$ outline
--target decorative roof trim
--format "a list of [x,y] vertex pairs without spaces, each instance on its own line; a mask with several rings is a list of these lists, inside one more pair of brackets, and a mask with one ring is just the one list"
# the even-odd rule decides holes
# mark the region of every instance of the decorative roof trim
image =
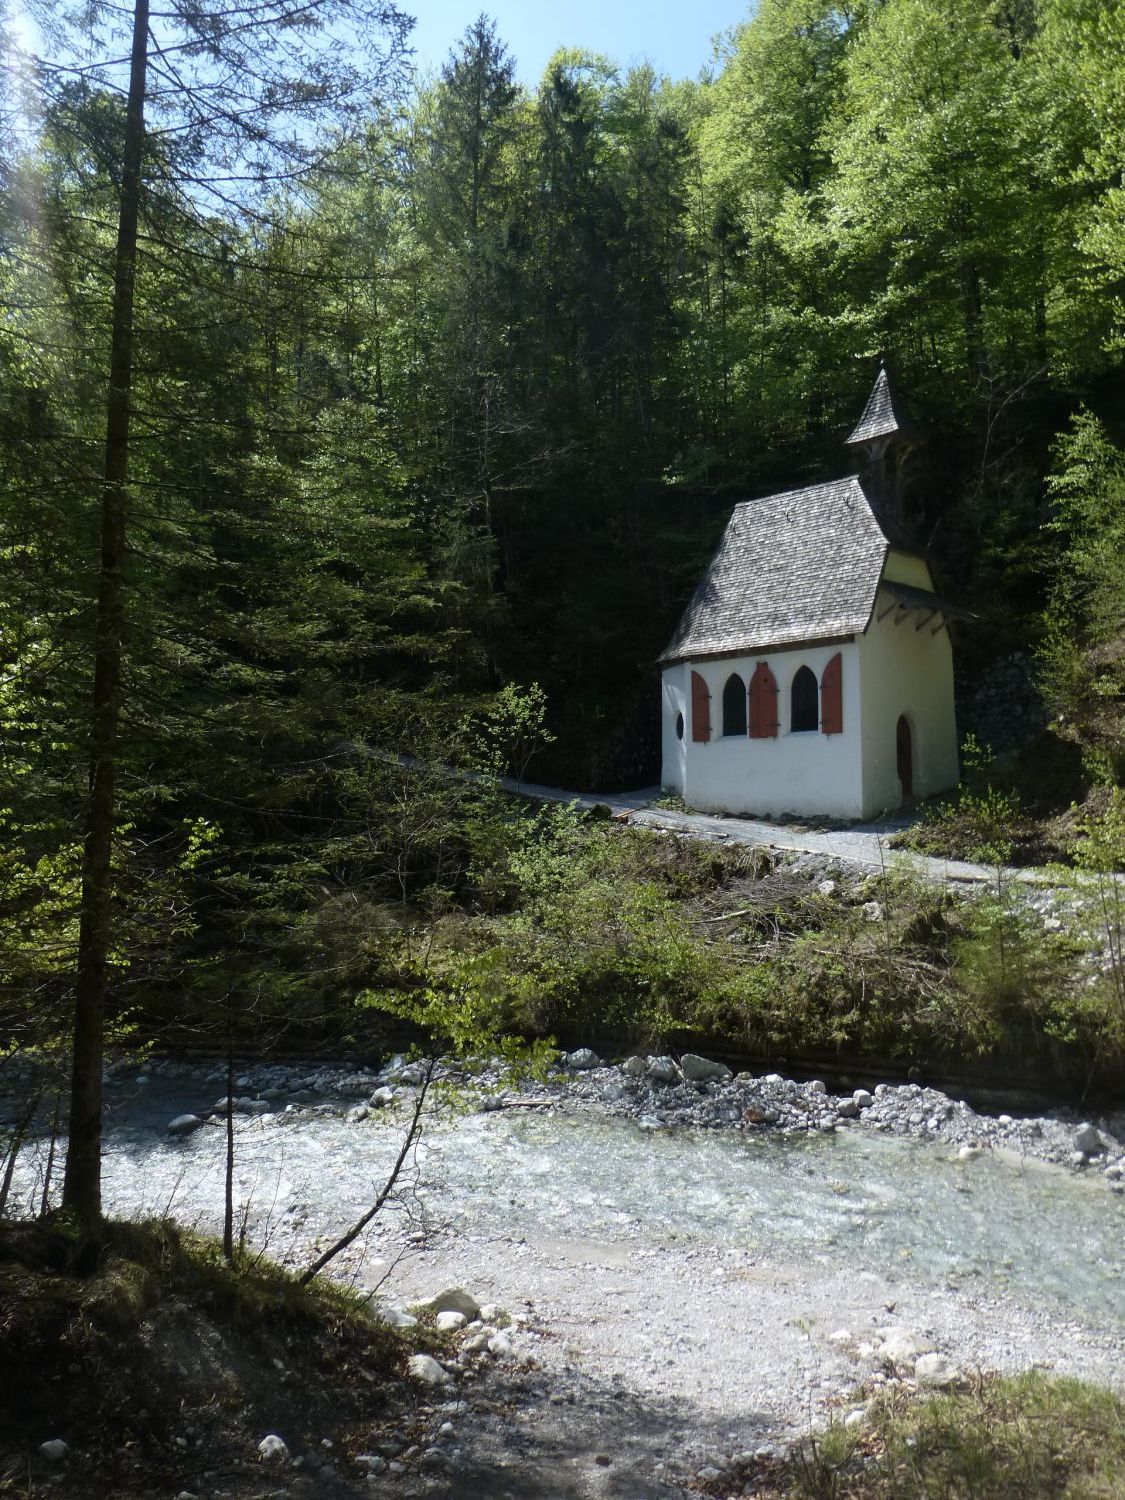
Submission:
[[808,650],[826,646],[854,643],[856,637],[855,632],[800,640],[779,644],[754,645],[719,651],[709,651],[694,655],[666,656],[658,658],[658,664],[664,667],[689,663],[705,663],[713,661],[730,660],[739,657],[753,657]]
[[894,597],[908,610],[926,610],[953,618],[976,620],[978,616],[962,606],[957,605],[931,591],[896,581],[883,579],[879,585]]

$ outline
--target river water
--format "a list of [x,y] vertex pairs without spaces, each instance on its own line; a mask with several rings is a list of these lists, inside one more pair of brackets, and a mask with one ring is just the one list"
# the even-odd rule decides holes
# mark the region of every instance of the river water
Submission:
[[[379,1219],[370,1253],[393,1256],[420,1237],[536,1242],[585,1238],[635,1253],[670,1247],[739,1254],[756,1261],[798,1261],[925,1286],[986,1288],[1109,1326],[1125,1325],[1125,1202],[1098,1182],[990,1153],[963,1163],[947,1148],[856,1129],[795,1139],[731,1131],[654,1130],[589,1112],[515,1110],[469,1114],[441,1104],[422,1135],[395,1201]],[[293,1112],[237,1121],[236,1198],[246,1219],[248,1242],[294,1262],[307,1256],[310,1243],[347,1227],[371,1203],[401,1145],[406,1117],[398,1110],[352,1124],[340,1113]],[[225,1133],[212,1126],[180,1139],[166,1135],[167,1119],[214,1093],[214,1083],[201,1076],[114,1090],[106,1135],[105,1194],[107,1212],[125,1217],[166,1214],[211,1231],[221,1223]],[[21,1173],[22,1191],[31,1202],[44,1147],[39,1142]]]

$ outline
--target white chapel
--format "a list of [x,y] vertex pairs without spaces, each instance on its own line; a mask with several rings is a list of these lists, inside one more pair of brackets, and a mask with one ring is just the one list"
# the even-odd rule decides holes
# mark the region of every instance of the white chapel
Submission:
[[967,613],[935,594],[929,564],[909,538],[902,521],[902,468],[919,435],[897,406],[883,368],[848,445],[862,463],[862,474],[739,503],[663,657],[662,783],[694,809],[776,817],[788,814],[864,819],[956,785],[959,774],[949,619]]

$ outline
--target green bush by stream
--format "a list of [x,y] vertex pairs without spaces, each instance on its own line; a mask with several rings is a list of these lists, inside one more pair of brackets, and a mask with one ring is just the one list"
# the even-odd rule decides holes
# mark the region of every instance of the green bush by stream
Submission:
[[[584,821],[571,810],[547,809],[514,825],[507,858],[491,865],[472,909],[447,912],[429,928],[416,975],[451,1008],[466,1007],[482,1025],[507,1033],[570,1038],[620,1036],[623,1044],[655,1045],[703,1039],[712,1047],[768,1055],[835,1052],[928,1067],[953,1067],[986,1058],[1020,1072],[1074,1082],[1119,1075],[1125,1062],[1125,1007],[1121,1000],[1119,963],[1093,967],[1086,951],[1107,944],[1105,932],[1079,931],[1077,921],[1050,932],[1017,889],[1005,881],[969,899],[890,865],[885,873],[865,878],[836,877],[831,889],[761,849],[718,849],[662,834]],[[1086,904],[1093,929],[1105,915],[1090,890]]]

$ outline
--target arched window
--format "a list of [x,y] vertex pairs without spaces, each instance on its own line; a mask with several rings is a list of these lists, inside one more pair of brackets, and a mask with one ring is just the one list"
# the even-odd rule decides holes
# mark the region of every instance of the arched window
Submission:
[[722,712],[723,736],[741,736],[747,734],[747,693],[743,679],[735,672],[729,676],[724,686]]
[[816,731],[818,727],[819,713],[819,697],[817,680],[812,671],[806,666],[802,666],[795,675],[791,688],[791,732]]

